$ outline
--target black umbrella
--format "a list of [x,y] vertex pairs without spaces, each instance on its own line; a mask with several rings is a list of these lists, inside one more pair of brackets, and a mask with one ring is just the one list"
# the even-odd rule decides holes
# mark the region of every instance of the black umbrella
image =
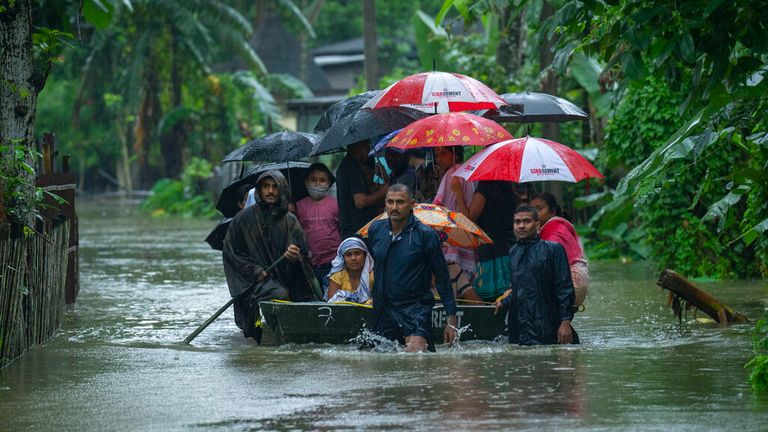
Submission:
[[343,151],[344,147],[361,141],[382,136],[404,127],[412,122],[430,115],[422,111],[405,107],[389,107],[372,110],[368,109],[361,109],[352,114],[341,119],[328,129],[324,135],[319,139],[310,155],[317,155]]
[[585,120],[590,118],[584,111],[574,104],[562,98],[544,93],[525,92],[501,94],[501,97],[511,105],[503,107],[501,112],[489,111],[486,116],[498,122],[515,122],[520,123],[543,122],[563,122],[575,120]]
[[237,191],[240,186],[246,184],[255,185],[257,179],[260,174],[269,170],[279,170],[286,178],[289,182],[291,189],[291,200],[295,202],[308,196],[304,180],[305,175],[310,164],[303,162],[285,162],[260,165],[250,168],[242,177],[235,180],[223,189],[218,200],[216,207],[225,217],[234,217],[240,209],[237,201],[243,197],[237,196]]
[[206,238],[205,241],[210,245],[212,249],[221,251],[223,248],[223,244],[226,233],[231,222],[233,218],[222,218],[216,226]]
[[316,133],[326,132],[330,127],[341,119],[357,111],[367,102],[378,94],[381,90],[373,90],[352,96],[335,103],[328,108],[323,113],[314,129]]
[[319,137],[318,135],[314,134],[299,132],[286,131],[276,133],[260,138],[255,139],[236,149],[225,157],[221,162],[246,161],[285,162],[306,158]]

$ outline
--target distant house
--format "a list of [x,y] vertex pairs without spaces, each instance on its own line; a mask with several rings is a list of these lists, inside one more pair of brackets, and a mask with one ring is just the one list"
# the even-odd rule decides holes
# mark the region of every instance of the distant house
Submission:
[[278,16],[270,16],[258,27],[251,38],[250,43],[263,62],[270,73],[289,74],[304,82],[315,95],[328,95],[336,92],[327,79],[324,73],[309,54],[302,62],[302,54],[301,44],[297,37],[290,31],[286,29]]
[[334,93],[308,98],[286,100],[286,107],[296,114],[296,129],[300,131],[312,131],[321,115],[329,106],[347,96],[351,88],[355,86],[358,77],[364,73],[364,57],[363,38],[360,37],[318,47],[312,50],[311,54],[315,64],[319,67]]
[[328,81],[333,89],[342,94],[347,94],[350,88],[354,87],[358,79],[364,72],[364,42],[363,37],[359,37],[318,47],[312,50],[312,54],[314,61],[323,71]]

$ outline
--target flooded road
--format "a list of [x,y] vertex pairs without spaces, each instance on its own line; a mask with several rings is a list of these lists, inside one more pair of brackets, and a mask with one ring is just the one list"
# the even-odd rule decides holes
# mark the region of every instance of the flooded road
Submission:
[[[35,348],[0,373],[0,415],[3,431],[41,431],[96,430],[100,431],[320,429],[559,430],[717,430],[762,431],[768,429],[768,398],[755,397],[748,385],[743,365],[751,355],[751,325],[720,326],[685,322],[681,327],[666,304],[666,295],[655,286],[656,272],[646,264],[591,263],[593,281],[586,311],[577,315],[574,324],[584,344],[571,347],[518,347],[489,342],[463,343],[452,349],[438,346],[437,354],[419,355],[363,352],[351,346],[302,346],[260,347],[240,335],[229,310],[187,347],[178,343],[229,299],[218,252],[201,241],[216,222],[147,218],[132,206],[106,202],[84,203],[80,204],[81,288],[77,303],[67,313],[64,326],[48,344]],[[767,292],[765,281],[698,282],[700,286],[753,319],[761,316]]]

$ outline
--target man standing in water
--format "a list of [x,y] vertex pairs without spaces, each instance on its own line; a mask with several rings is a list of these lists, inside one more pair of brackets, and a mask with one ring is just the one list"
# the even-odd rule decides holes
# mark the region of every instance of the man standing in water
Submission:
[[573,315],[574,290],[571,278],[566,253],[560,244],[540,239],[537,232],[538,224],[538,213],[534,207],[522,206],[515,210],[513,222],[515,235],[518,241],[510,248],[511,289],[506,291],[500,300],[496,301],[496,313],[502,308],[508,309],[509,342],[522,345],[557,344],[579,343],[578,336],[570,325]]
[[405,344],[407,352],[434,351],[434,342],[431,337],[431,315],[435,301],[431,290],[433,274],[448,319],[444,332],[444,343],[452,344],[456,336],[457,309],[438,235],[434,230],[418,221],[413,214],[414,198],[406,185],[396,184],[389,188],[385,201],[386,209],[389,219],[376,221],[369,228],[369,248],[374,258],[373,319],[372,326],[374,333]]
[[[242,210],[233,218],[224,240],[223,259],[225,273],[230,292],[233,297],[245,295],[234,302],[235,321],[246,337],[252,337],[260,342],[261,333],[258,301],[276,299],[298,301],[318,300],[312,269],[309,265],[305,235],[295,216],[288,212],[288,185],[284,176],[277,170],[265,172],[258,177],[255,187],[259,198],[256,204]],[[264,271],[282,255],[286,258],[268,274]]]

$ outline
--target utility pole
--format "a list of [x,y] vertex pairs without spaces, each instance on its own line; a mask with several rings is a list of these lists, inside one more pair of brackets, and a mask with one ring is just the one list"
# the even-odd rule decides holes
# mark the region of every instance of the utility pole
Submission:
[[362,0],[363,6],[363,11],[364,51],[365,76],[366,86],[366,90],[373,90],[378,89],[378,53],[376,23],[375,0]]

